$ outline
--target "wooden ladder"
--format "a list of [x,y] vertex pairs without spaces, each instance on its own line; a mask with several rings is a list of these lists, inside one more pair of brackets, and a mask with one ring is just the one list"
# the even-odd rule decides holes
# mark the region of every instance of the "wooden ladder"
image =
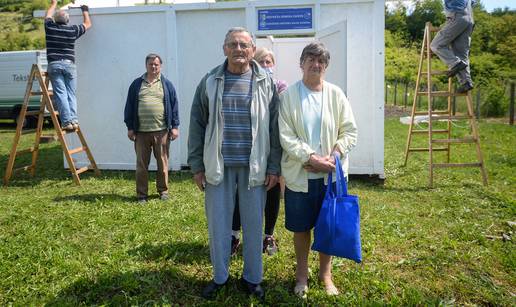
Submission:
[[[45,109],[49,112],[57,137],[61,145],[75,184],[79,185],[82,184],[78,175],[88,170],[93,170],[97,176],[101,174],[95,162],[92,154],[86,143],[80,127],[71,131],[63,130],[57,117],[58,113],[54,108],[50,96],[53,94],[48,90],[49,86],[49,79],[46,72],[42,73],[37,64],[33,64],[31,70],[28,80],[23,104],[19,114],[16,131],[3,182],[7,185],[13,174],[19,171],[28,171],[33,177],[35,174],[36,166],[42,134],[42,130],[45,117]],[[17,151],[21,136],[35,132],[35,140],[34,145],[29,148]],[[89,166],[76,169],[72,155],[81,152],[85,152],[90,162]],[[14,166],[16,157],[25,153],[32,153],[32,161],[30,165],[25,166],[14,169]],[[69,149],[65,138],[65,134],[76,133],[81,143],[79,148]],[[23,130],[24,123],[26,116],[38,116],[36,129],[27,130]],[[40,108],[36,111],[28,111],[28,105],[31,96],[40,96]],[[40,91],[33,90],[33,84],[36,79],[39,83]]]
[[[430,48],[430,44],[432,39],[432,33],[438,32],[439,28],[433,27],[431,23],[427,22],[425,28],[414,95],[410,122],[405,151],[405,156],[404,167],[407,163],[410,152],[429,152],[429,187],[433,187],[433,179],[434,169],[438,168],[457,167],[479,167],[482,175],[483,184],[487,186],[487,175],[480,146],[479,135],[473,111],[472,97],[469,91],[466,93],[455,93],[452,89],[452,84],[453,78],[448,78],[448,87],[447,91],[434,91],[432,84],[432,76],[441,75],[446,75],[446,71],[442,71],[432,70],[431,62],[432,52]],[[450,148],[452,144],[474,144],[476,148],[477,161],[468,163],[450,163]],[[452,120],[468,119],[471,134],[463,138],[451,138]],[[465,97],[467,108],[467,115],[457,116],[452,114],[452,97],[460,96]],[[415,134],[419,134],[428,135],[428,147],[419,148],[411,147],[412,137]],[[428,116],[428,129],[414,129],[414,118],[418,115],[424,115]],[[433,110],[433,97],[447,97],[447,110]],[[428,100],[428,111],[416,111],[418,98],[421,96],[426,96]],[[437,151],[446,151],[447,163],[435,163],[433,153]],[[433,129],[433,120],[446,120],[446,129]],[[427,87],[426,91],[420,91],[420,87],[421,79],[426,77],[427,83]],[[440,138],[434,139],[434,134],[446,135],[446,138]],[[426,57],[426,71],[421,71]]]

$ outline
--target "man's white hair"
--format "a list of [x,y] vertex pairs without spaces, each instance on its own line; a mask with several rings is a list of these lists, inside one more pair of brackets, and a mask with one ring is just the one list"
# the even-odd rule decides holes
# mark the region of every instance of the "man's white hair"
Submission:
[[69,15],[66,11],[62,10],[57,10],[55,14],[54,15],[54,21],[57,23],[64,24],[68,24],[69,20]]

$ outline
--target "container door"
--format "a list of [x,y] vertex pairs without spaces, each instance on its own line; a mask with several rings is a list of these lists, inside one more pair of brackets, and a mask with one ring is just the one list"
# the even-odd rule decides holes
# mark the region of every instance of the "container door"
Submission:
[[330,53],[330,63],[326,73],[325,80],[337,85],[347,94],[347,39],[346,22],[343,21],[323,29],[316,34],[316,38],[324,44]]

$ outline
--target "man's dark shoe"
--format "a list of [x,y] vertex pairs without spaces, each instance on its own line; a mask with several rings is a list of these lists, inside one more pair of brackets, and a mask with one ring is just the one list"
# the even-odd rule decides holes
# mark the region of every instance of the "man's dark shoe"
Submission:
[[147,198],[145,197],[138,197],[137,200],[138,203],[141,204],[145,204],[147,202]]
[[202,290],[201,295],[204,299],[211,300],[217,297],[217,293],[227,284],[227,280],[226,282],[222,284],[218,284],[213,280],[211,280],[206,287]]
[[465,93],[473,89],[473,84],[471,82],[467,82],[461,85],[456,89],[456,93]]
[[454,76],[460,71],[466,68],[467,66],[467,64],[465,62],[461,61],[455,65],[449,70],[448,70],[446,74],[448,78],[450,78]]
[[265,295],[265,291],[264,290],[261,286],[260,284],[254,284],[247,281],[243,278],[241,278],[240,281],[241,286],[243,287],[246,292],[247,293],[251,296],[254,296],[261,300],[263,300]]
[[231,256],[233,256],[237,253],[241,243],[240,244],[240,240],[236,237],[232,235],[231,240]]

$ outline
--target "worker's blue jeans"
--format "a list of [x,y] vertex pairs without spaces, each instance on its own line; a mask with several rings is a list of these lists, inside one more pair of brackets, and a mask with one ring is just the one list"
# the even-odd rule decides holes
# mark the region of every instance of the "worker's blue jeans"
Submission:
[[49,62],[47,69],[48,75],[52,84],[54,101],[59,113],[62,126],[65,126],[74,122],[78,122],[77,112],[76,89],[76,78],[77,80],[76,66],[71,60],[60,60],[58,61]]

